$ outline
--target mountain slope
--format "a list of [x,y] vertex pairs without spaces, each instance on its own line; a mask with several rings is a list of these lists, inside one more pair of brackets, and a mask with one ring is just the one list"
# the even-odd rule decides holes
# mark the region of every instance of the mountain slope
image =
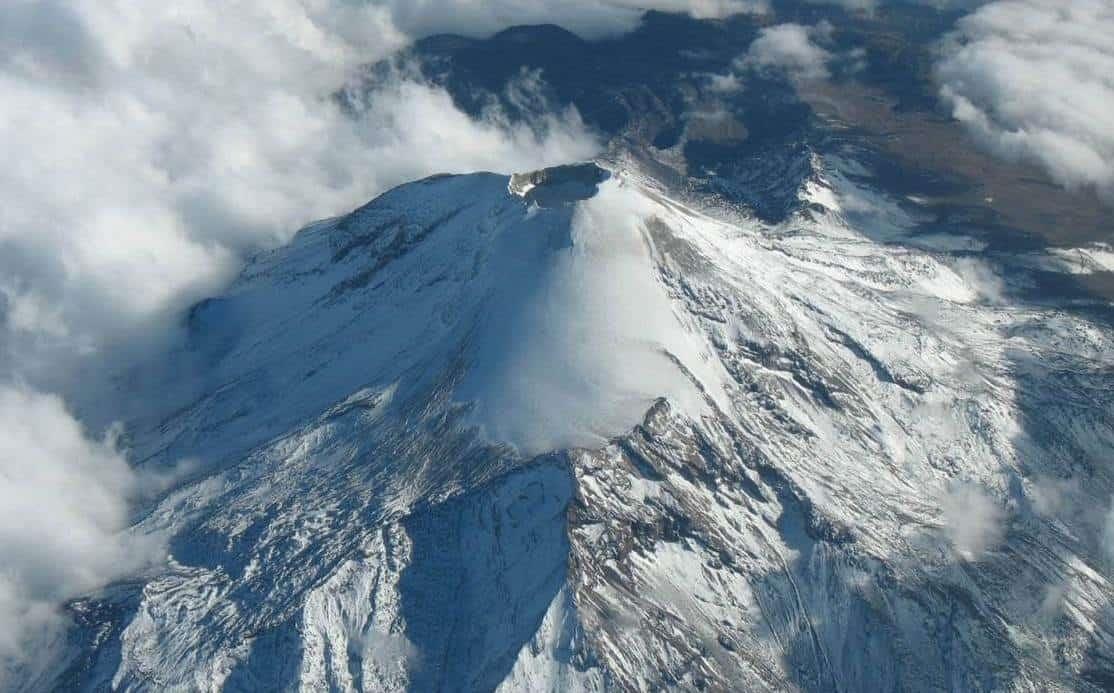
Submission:
[[708,214],[625,159],[512,179],[491,174],[439,177],[399,187],[347,216],[312,225],[286,247],[257,257],[227,294],[192,309],[185,346],[132,376],[127,386],[151,391],[127,430],[137,459],[156,470],[190,460],[193,474],[148,509],[132,531],[165,539],[172,557],[168,569],[72,605],[83,627],[65,680],[68,687],[129,689],[550,690],[1088,690],[1108,681],[1113,633],[1101,524],[1069,521],[1076,507],[1107,507],[1114,487],[1103,456],[1114,448],[1111,333],[1100,322],[999,297],[964,254],[893,241],[907,227],[905,214],[851,180],[838,163],[813,156],[793,213],[774,226],[732,207]]

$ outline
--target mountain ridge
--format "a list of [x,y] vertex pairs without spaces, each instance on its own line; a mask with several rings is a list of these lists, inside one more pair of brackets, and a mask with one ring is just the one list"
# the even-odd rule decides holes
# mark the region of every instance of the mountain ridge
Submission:
[[[708,690],[1014,688],[1086,689],[1112,632],[1102,610],[1112,586],[1090,566],[1102,562],[1096,537],[1066,535],[1053,512],[1034,506],[1068,443],[1089,454],[1111,438],[1108,396],[1081,414],[1070,402],[1019,410],[1031,386],[1060,393],[1059,377],[1101,385],[1103,355],[1114,353],[1109,335],[1070,315],[988,301],[952,255],[875,241],[851,223],[888,223],[900,235],[900,217],[862,218],[840,202],[874,194],[816,155],[813,174],[798,189],[798,210],[775,226],[747,214],[702,213],[630,163],[600,162],[611,174],[591,197],[557,195],[547,207],[513,194],[509,175],[479,174],[434,178],[396,188],[346,216],[309,226],[289,246],[257,256],[225,295],[192,312],[190,336],[169,362],[195,361],[202,388],[170,397],[178,370],[149,382],[169,404],[131,422],[129,438],[148,466],[197,459],[192,476],[162,496],[131,530],[141,536],[166,537],[171,563],[133,586],[76,603],[86,644],[69,674],[80,688],[427,690]],[[953,515],[957,497],[986,512],[980,527]],[[1089,492],[1101,500],[1111,481],[1096,467]],[[1050,440],[1026,437],[1037,421],[1062,431]],[[1058,576],[1059,595],[1045,618],[1048,575]],[[1025,358],[1055,364],[1044,373],[1025,367]]]

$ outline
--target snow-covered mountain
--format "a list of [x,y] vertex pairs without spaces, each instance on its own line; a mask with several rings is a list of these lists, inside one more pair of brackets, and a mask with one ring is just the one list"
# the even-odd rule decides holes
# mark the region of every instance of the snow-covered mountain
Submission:
[[1097,690],[1110,684],[1114,638],[1103,524],[1114,487],[1108,459],[1114,444],[1113,336],[1104,323],[1077,313],[1020,303],[960,244],[908,235],[909,214],[856,179],[851,162],[812,156],[792,213],[779,224],[666,184],[629,156],[509,177],[485,173],[431,178],[396,188],[350,214],[304,228],[290,245],[255,258],[228,292],[190,311],[186,344],[125,384],[153,392],[127,428],[133,457],[150,470],[186,466],[190,474],[148,508],[131,532],[167,542],[170,566],[70,605],[79,626],[66,671],[54,685],[67,690],[780,690]]

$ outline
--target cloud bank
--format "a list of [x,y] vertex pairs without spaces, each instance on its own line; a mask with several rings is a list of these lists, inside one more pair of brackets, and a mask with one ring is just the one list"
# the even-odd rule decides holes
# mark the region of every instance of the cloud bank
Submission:
[[286,241],[295,229],[311,220],[344,212],[397,183],[437,172],[532,168],[591,156],[598,144],[575,113],[540,113],[530,128],[513,125],[496,115],[477,121],[460,112],[442,90],[402,76],[352,117],[332,98],[363,65],[385,58],[418,36],[443,31],[483,36],[515,24],[553,22],[592,37],[634,29],[646,8],[717,17],[766,8],[760,0],[566,0],[555,2],[437,0],[350,2],[343,0],[253,0],[233,4],[196,0],[151,8],[119,0],[15,0],[0,8],[0,100],[7,116],[0,123],[0,150],[11,165],[0,171],[0,187],[7,201],[0,225],[0,377],[15,374],[50,387],[63,387],[67,356],[103,350],[106,339],[140,330],[214,291],[234,273],[245,253]]
[[[36,667],[45,663],[44,648],[50,648],[63,621],[55,606],[71,596],[142,567],[160,554],[157,543],[147,540],[125,540],[120,533],[128,524],[127,500],[142,491],[142,485],[117,448],[111,435],[99,440],[91,440],[66,409],[61,399],[14,386],[0,386],[0,511],[0,553],[3,557],[3,568],[0,572],[0,688],[13,667]],[[34,659],[23,655],[35,651]]]
[[1114,68],[1114,46],[1109,39],[1114,31],[1114,5],[1107,0],[1000,0],[984,6],[959,22],[957,32],[943,49],[937,72],[943,99],[979,142],[1005,159],[1038,163],[1059,183],[1069,188],[1092,188],[1108,202],[1114,203]]
[[751,45],[741,62],[741,66],[761,70],[777,70],[783,72],[792,79],[802,81],[824,79],[829,76],[828,65],[834,56],[818,43],[828,40],[832,29],[829,24],[823,22],[815,26],[808,27],[793,23],[781,24],[763,29]]
[[799,86],[831,77],[831,68],[841,66],[854,69],[854,64],[862,59],[860,50],[841,53],[834,52],[825,47],[831,45],[834,28],[829,22],[822,20],[815,25],[809,26],[793,23],[784,23],[763,28],[745,52],[733,61],[727,74],[710,75],[710,86],[714,92],[732,92],[744,87],[747,73],[783,77]]
[[575,113],[541,114],[528,129],[493,116],[477,122],[458,110],[444,91],[401,76],[352,116],[333,97],[359,65],[385,56],[408,40],[385,7],[337,2],[244,2],[231,7],[208,1],[145,9],[128,2],[21,2],[1,9],[0,26],[6,27],[0,63],[0,95],[7,117],[0,121],[0,142],[9,165],[0,170],[0,186],[7,202],[0,221],[0,290],[7,366],[33,381],[56,373],[64,352],[94,352],[110,337],[138,328],[211,292],[234,273],[244,253],[283,241],[307,221],[344,212],[396,183],[437,172],[531,167],[590,156],[598,145]]

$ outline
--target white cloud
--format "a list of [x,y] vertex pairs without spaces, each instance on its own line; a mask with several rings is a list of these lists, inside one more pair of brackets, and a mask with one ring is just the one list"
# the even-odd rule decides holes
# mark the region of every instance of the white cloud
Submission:
[[826,40],[832,28],[824,22],[812,28],[792,23],[788,23],[765,28],[753,42],[740,63],[741,66],[761,70],[777,70],[796,80],[812,80],[823,79],[829,77],[828,64],[834,58],[830,52],[816,42]]
[[742,13],[759,13],[766,12],[770,9],[768,0],[610,0],[610,4],[635,8],[642,10],[656,10],[668,12],[679,12],[686,13],[698,19],[713,18],[723,18]]
[[843,7],[849,10],[855,10],[868,12],[872,12],[878,7],[878,0],[806,0],[807,4],[822,5],[833,5]]
[[534,0],[487,0],[480,2],[465,0],[372,0],[375,5],[388,10],[395,25],[409,36],[422,36],[437,33],[458,33],[475,36],[485,36],[512,25],[542,24],[556,24],[587,38],[619,34],[635,28],[646,10],[686,13],[697,18],[721,18],[741,13],[765,12],[769,9],[768,0],[560,0],[545,2]]
[[957,32],[946,46],[936,68],[942,95],[957,119],[961,120],[981,143],[1007,159],[1032,161],[1042,166],[1063,186],[1093,188],[1107,200],[1114,202],[1114,70],[1114,47],[1109,38],[1114,32],[1114,6],[1107,0],[998,0],[961,19]]
[[950,485],[940,502],[945,533],[957,553],[968,560],[977,560],[982,554],[998,545],[1005,537],[1006,510],[982,488],[972,483],[955,483]]
[[[156,541],[127,539],[120,533],[128,523],[128,499],[141,492],[144,486],[118,451],[111,436],[99,441],[89,440],[58,397],[43,395],[15,386],[0,386],[0,523],[0,555],[4,556],[0,579],[0,688],[5,682],[5,663],[33,667],[45,661],[41,647],[49,646],[63,621],[56,604],[106,581],[138,569],[160,554]],[[35,650],[33,660],[20,656]]]
[[348,210],[390,186],[434,172],[528,168],[590,156],[598,145],[574,112],[539,115],[530,127],[510,124],[496,114],[478,122],[457,109],[444,91],[402,77],[375,97],[355,119],[346,114],[332,97],[360,64],[383,57],[407,41],[386,8],[337,2],[244,2],[228,6],[208,0],[140,8],[132,2],[92,0],[72,3],[17,2],[0,9],[0,99],[6,114],[0,121],[0,145],[6,165],[0,172],[6,203],[0,219],[0,289],[7,305],[6,364],[33,379],[57,373],[65,355],[99,349],[108,338],[145,325],[213,291],[234,272],[244,252],[285,241],[302,223]]
[[940,10],[947,10],[966,9],[976,7],[990,0],[806,0],[809,4],[820,5],[831,5],[840,6],[848,10],[865,12],[871,15],[879,6],[887,4],[891,5],[912,4],[927,6]]
[[952,262],[952,267],[972,294],[980,300],[995,304],[1000,304],[1004,302],[1007,288],[1003,279],[994,269],[983,260],[972,257],[959,257]]

